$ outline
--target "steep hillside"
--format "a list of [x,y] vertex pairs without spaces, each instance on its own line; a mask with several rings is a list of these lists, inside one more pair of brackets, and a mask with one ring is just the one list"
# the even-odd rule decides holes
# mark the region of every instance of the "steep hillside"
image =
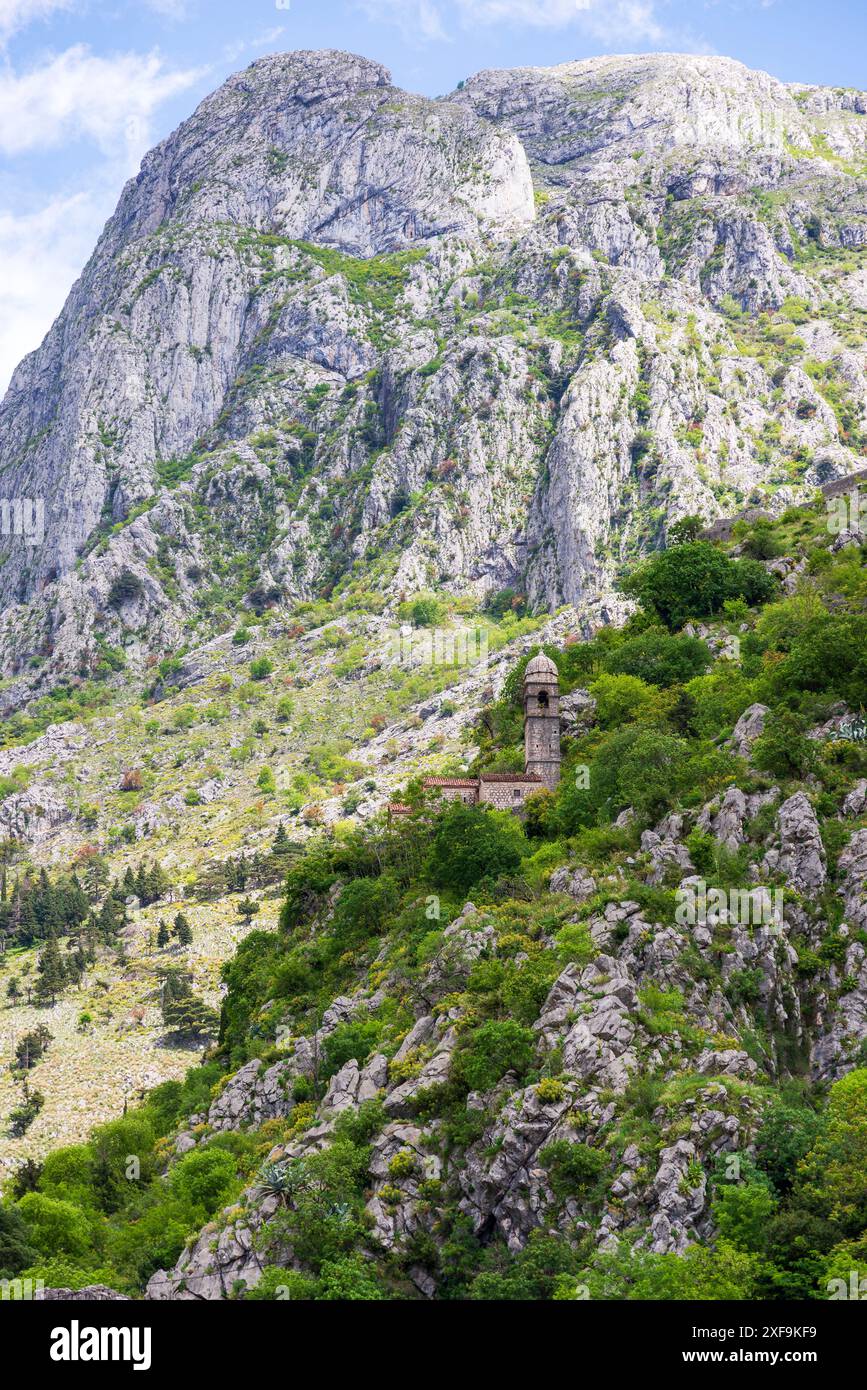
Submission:
[[[828,498],[737,524],[726,544],[695,538],[695,521],[626,582],[639,606],[626,624],[583,642],[556,626],[517,639],[438,706],[445,719],[464,700],[472,771],[514,768],[521,751],[520,683],[529,654],[541,638],[561,675],[564,767],[558,790],[532,795],[525,816],[440,801],[420,786],[431,708],[422,706],[404,751],[391,731],[391,771],[409,815],[362,812],[290,849],[278,929],[251,930],[224,969],[219,1035],[183,1081],[159,1085],[127,1116],[14,1175],[5,1220],[15,1271],[63,1288],[105,1287],[147,1299],[826,1299],[839,1281],[865,1277],[867,1123],[867,781],[864,548],[860,533],[831,526]],[[38,1082],[52,1053],[30,1068]]]

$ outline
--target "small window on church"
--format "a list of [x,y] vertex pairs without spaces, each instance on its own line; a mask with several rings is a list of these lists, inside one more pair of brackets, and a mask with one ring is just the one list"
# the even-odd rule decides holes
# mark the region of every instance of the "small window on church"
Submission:
[[541,691],[538,696],[538,703],[541,708],[547,709],[549,703],[547,691]]

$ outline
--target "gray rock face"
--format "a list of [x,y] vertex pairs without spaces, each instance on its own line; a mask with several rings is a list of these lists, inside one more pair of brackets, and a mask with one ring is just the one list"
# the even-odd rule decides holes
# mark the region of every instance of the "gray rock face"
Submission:
[[790,888],[796,892],[809,894],[821,889],[826,881],[826,857],[815,813],[804,792],[799,792],[782,803],[778,813],[780,848],[769,852],[765,860],[767,869],[783,876]]
[[0,830],[5,838],[14,838],[30,843],[38,843],[45,840],[61,825],[72,818],[72,812],[51,788],[34,785],[25,791],[13,793],[0,804]]
[[763,732],[765,720],[768,713],[768,708],[761,704],[757,703],[752,705],[742,714],[734,728],[732,736],[732,744],[739,756],[748,757],[752,745]]
[[596,881],[588,871],[580,866],[573,868],[567,866],[557,870],[552,874],[549,883],[549,892],[554,893],[564,893],[581,903],[591,897],[596,890]]
[[132,1301],[126,1296],[104,1285],[92,1285],[77,1289],[63,1288],[45,1288],[34,1293],[34,1301],[98,1301]]
[[560,698],[559,709],[562,732],[569,736],[578,736],[588,730],[595,720],[596,702],[587,690],[577,689]]
[[[752,312],[799,297],[845,392],[857,403],[867,395],[864,364],[822,316],[825,288],[796,253],[809,235],[825,246],[862,244],[867,223],[847,166],[863,158],[865,136],[856,93],[794,89],[724,58],[652,55],[480,74],[447,99],[430,101],[396,89],[380,64],[342,52],[271,55],[231,78],[141,164],[45,343],[19,366],[0,410],[0,458],[12,500],[39,499],[45,504],[45,543],[14,536],[1,571],[0,672],[9,677],[0,705],[17,709],[35,690],[100,666],[105,644],[123,649],[134,669],[211,631],[207,598],[227,556],[244,552],[258,577],[237,603],[307,598],[384,544],[395,553],[394,592],[443,584],[477,597],[512,586],[540,606],[574,602],[588,625],[627,614],[613,580],[624,557],[662,540],[671,522],[691,511],[712,519],[756,494],[773,511],[811,488],[811,474],[778,490],[782,463],[805,450],[836,477],[857,467],[833,411],[797,361],[779,384],[741,344],[731,301]],[[774,191],[773,213],[759,212],[754,193]],[[857,276],[840,291],[856,302],[864,290]],[[574,732],[592,711],[566,708]]]

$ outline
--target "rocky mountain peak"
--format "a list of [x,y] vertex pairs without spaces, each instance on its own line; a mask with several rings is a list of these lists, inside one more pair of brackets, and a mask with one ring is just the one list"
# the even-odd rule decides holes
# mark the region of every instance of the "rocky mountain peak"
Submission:
[[437,101],[398,90],[380,63],[333,51],[266,56],[227,81],[143,161],[45,343],[21,364],[0,409],[0,456],[10,500],[38,499],[45,512],[45,544],[12,537],[0,569],[0,667],[16,679],[2,697],[11,707],[61,678],[87,676],[110,647],[139,669],[185,641],[212,636],[235,607],[326,595],[380,558],[375,583],[388,599],[442,585],[479,598],[510,587],[541,608],[577,601],[590,624],[618,611],[617,577],[626,561],[662,542],[670,523],[691,512],[709,521],[753,504],[779,508],[859,466],[863,434],[866,222],[860,190],[867,167],[867,101],[858,93],[788,86],[727,59],[674,55],[607,57],[542,69],[482,73]]

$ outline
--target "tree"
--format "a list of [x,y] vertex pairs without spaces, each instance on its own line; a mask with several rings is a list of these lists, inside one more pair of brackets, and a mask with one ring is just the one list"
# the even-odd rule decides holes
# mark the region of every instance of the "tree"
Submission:
[[657,688],[648,684],[638,675],[604,673],[589,686],[589,693],[596,702],[596,719],[603,729],[616,728],[631,722],[657,723],[664,714],[665,706]]
[[750,604],[762,603],[774,593],[775,582],[760,563],[750,559],[733,562],[711,542],[695,540],[678,545],[653,556],[635,570],[623,584],[624,591],[636,597],[646,611],[656,616],[670,629],[680,628],[689,617],[702,618],[711,616],[721,610],[726,599],[741,596]]
[[340,951],[353,949],[362,944],[370,937],[383,931],[389,916],[394,910],[399,900],[397,883],[391,874],[385,874],[377,878],[361,878],[353,880],[342,888],[334,909],[331,925],[331,932]]
[[35,1030],[27,1033],[18,1041],[15,1049],[16,1065],[23,1070],[27,1071],[37,1064],[43,1057],[53,1039],[52,1033],[43,1025]]
[[19,1210],[11,1206],[0,1205],[0,1279],[11,1279],[37,1260],[38,1253],[31,1241],[30,1232]]
[[697,514],[689,514],[672,524],[667,533],[668,540],[671,545],[678,545],[697,540],[705,525],[703,518]]
[[756,1138],[756,1160],[762,1171],[766,1173],[779,1193],[787,1194],[794,1183],[798,1164],[810,1150],[821,1128],[821,1119],[814,1111],[803,1106],[795,1106],[778,1099],[768,1107]]
[[161,1005],[163,1021],[172,1040],[176,1042],[198,1041],[207,1036],[213,1036],[219,1029],[219,1015],[193,993],[191,980],[188,972],[175,968],[163,971],[161,991]]
[[811,1150],[799,1165],[796,1193],[808,1207],[838,1222],[847,1235],[858,1236],[867,1226],[867,1067],[850,1072],[831,1087],[822,1131]]
[[511,813],[485,810],[454,801],[439,816],[434,832],[429,864],[431,875],[436,884],[464,894],[486,876],[494,879],[519,869],[527,847],[527,842],[521,825]]
[[237,910],[244,919],[248,925],[252,917],[260,911],[260,904],[249,897],[245,897],[242,901],[238,903]]
[[711,654],[706,644],[697,638],[672,635],[660,628],[651,628],[633,638],[628,639],[615,649],[605,662],[606,670],[612,673],[625,673],[637,677],[654,686],[667,687],[677,684],[684,684],[705,671],[711,662]]
[[18,1203],[17,1209],[27,1228],[29,1240],[41,1254],[52,1256],[59,1251],[73,1256],[83,1256],[88,1252],[90,1244],[89,1226],[85,1216],[71,1203],[46,1196],[38,1192],[31,1192],[22,1197]]
[[157,936],[157,947],[164,948],[170,943],[170,934],[168,926],[164,919],[160,918]]
[[192,944],[193,938],[192,930],[189,922],[185,915],[179,912],[175,917],[173,925],[174,933],[178,940],[179,944],[186,947]]
[[44,950],[40,955],[37,968],[40,976],[37,986],[37,996],[42,1003],[50,1002],[52,1006],[56,1003],[56,997],[66,982],[66,972],[56,936],[52,933]]

